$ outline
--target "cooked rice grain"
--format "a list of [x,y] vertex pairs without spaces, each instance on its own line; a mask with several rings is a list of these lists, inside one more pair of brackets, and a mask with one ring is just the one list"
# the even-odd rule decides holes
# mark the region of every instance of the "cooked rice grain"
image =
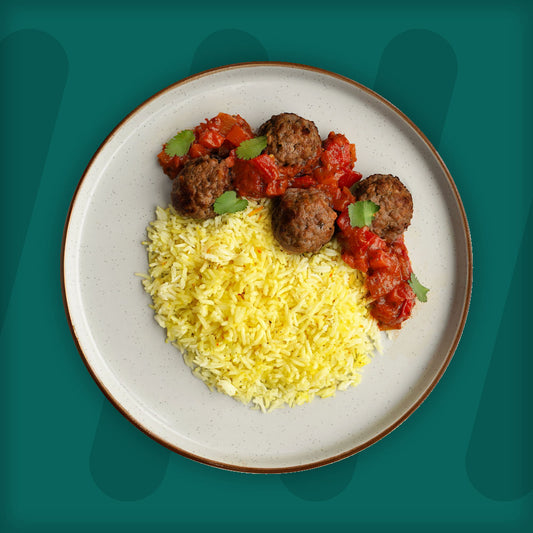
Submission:
[[144,289],[152,296],[156,322],[167,331],[167,339],[183,352],[185,361],[197,376],[212,388],[265,411],[288,404],[292,406],[311,401],[315,396],[328,397],[360,382],[359,369],[368,363],[375,348],[379,349],[379,331],[366,306],[362,274],[343,264],[338,243],[334,239],[315,254],[295,255],[283,251],[273,237],[270,225],[270,200],[250,201],[246,210],[199,222],[181,217],[171,208],[156,208],[156,218],[147,229],[148,237],[149,275],[143,278]]

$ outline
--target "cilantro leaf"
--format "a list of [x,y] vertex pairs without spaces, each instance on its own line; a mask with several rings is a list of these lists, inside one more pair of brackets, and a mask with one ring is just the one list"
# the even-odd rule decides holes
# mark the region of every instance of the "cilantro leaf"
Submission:
[[357,227],[370,226],[375,215],[379,211],[380,207],[372,201],[366,200],[368,201],[358,201],[353,203],[348,206],[348,210],[351,227]]
[[170,140],[166,144],[165,153],[170,156],[178,156],[180,157],[187,154],[192,143],[195,139],[195,136],[192,130],[182,130]]
[[260,155],[262,151],[266,148],[267,144],[267,136],[260,136],[247,140],[243,141],[236,149],[236,154],[239,159],[247,160],[252,159]]
[[248,203],[246,199],[242,198],[238,198],[236,192],[233,190],[224,192],[221,196],[219,196],[216,200],[213,206],[215,213],[219,214],[230,213],[234,213],[243,210],[247,207]]
[[423,302],[427,302],[427,293],[429,289],[423,286],[418,280],[415,274],[411,272],[410,280],[409,278],[408,283],[414,291],[416,296],[419,301]]

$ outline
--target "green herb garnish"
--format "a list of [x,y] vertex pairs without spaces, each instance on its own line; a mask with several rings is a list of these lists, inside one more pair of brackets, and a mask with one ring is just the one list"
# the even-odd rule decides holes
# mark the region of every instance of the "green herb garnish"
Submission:
[[375,215],[379,211],[380,207],[371,201],[358,201],[348,206],[348,211],[351,227],[359,227],[370,226]]
[[170,140],[166,144],[165,153],[170,156],[184,156],[188,152],[191,145],[195,139],[194,131],[190,130],[182,130]]
[[415,274],[411,272],[410,280],[409,278],[408,283],[414,291],[416,296],[419,301],[423,302],[427,302],[427,293],[429,289],[423,286],[418,280]]
[[235,191],[232,190],[224,192],[221,196],[219,196],[216,200],[213,206],[215,213],[220,214],[229,213],[233,213],[244,210],[247,206],[248,202],[246,199],[238,197]]
[[260,136],[247,140],[243,141],[236,149],[236,154],[239,159],[248,160],[252,159],[260,155],[262,151],[266,148],[267,144],[267,136]]

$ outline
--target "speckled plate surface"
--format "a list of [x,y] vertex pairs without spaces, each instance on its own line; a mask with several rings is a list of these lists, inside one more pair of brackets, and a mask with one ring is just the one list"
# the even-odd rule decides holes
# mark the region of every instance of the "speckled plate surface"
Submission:
[[[283,472],[315,467],[346,457],[378,441],[405,420],[424,400],[444,373],[459,341],[468,311],[472,279],[472,253],[467,221],[458,192],[444,164],[422,133],[390,103],[366,88],[346,78],[310,67],[272,62],[228,66],[187,78],[153,96],[122,121],[95,153],[78,186],[65,227],[63,258],[63,284],[66,310],[77,346],[87,367],[105,394],[126,417],[158,442],[179,453],[205,463],[234,470],[265,472]],[[155,161],[162,144],[180,129],[189,128],[221,111],[241,114],[254,128],[275,113],[290,111],[315,121],[323,138],[332,130],[344,133],[358,147],[356,169],[366,176],[373,173],[397,174],[412,192],[415,207],[413,221],[405,237],[416,275],[430,290],[428,303],[416,305],[414,315],[394,337],[384,340],[385,351],[364,368],[361,384],[326,400],[264,414],[248,408],[221,393],[212,392],[192,374],[174,347],[164,342],[165,333],[154,321],[149,298],[135,272],[147,272],[147,256],[142,242],[157,205],[168,205],[170,183]]]

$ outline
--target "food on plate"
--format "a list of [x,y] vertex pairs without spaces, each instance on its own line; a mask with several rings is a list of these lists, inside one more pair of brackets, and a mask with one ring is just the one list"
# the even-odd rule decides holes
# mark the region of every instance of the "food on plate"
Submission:
[[275,202],[272,217],[272,230],[275,238],[285,250],[297,253],[317,252],[324,244],[330,241],[334,233],[337,214],[331,207],[327,195],[319,189],[306,189],[290,188]]
[[[355,146],[342,133],[330,132],[322,142],[314,122],[292,113],[274,115],[259,127],[257,136],[242,116],[220,113],[191,130],[182,130],[165,145],[158,157],[163,170],[174,182],[172,197],[174,207],[182,214],[194,218],[205,218],[242,209],[247,205],[246,199],[275,198],[272,214],[272,230],[280,245],[289,253],[314,253],[335,235],[342,244],[342,257],[349,265],[365,273],[367,290],[372,299],[371,312],[382,330],[398,329],[411,315],[416,299],[425,301],[427,291],[418,290],[402,235],[410,224],[413,213],[413,200],[409,191],[399,178],[390,174],[374,174],[364,179],[354,168],[356,157]],[[207,157],[212,168],[217,167],[225,178],[221,180],[208,178],[202,181],[190,165]]]
[[380,345],[379,328],[370,314],[363,275],[342,261],[339,242],[332,240],[314,254],[288,254],[277,244],[270,227],[272,203],[268,198],[258,201],[250,200],[245,210],[200,221],[181,216],[172,207],[156,209],[157,218],[149,225],[147,247],[150,271],[143,281],[145,290],[151,295],[157,323],[166,330],[167,340],[180,348],[193,373],[212,388],[263,410],[306,403],[317,397],[328,397],[360,382],[360,369],[369,362],[376,347]]
[[260,126],[258,134],[266,137],[266,153],[273,156],[280,170],[281,174],[288,177],[312,171],[320,156],[322,142],[316,125],[311,121],[292,113],[281,113],[272,117]]
[[216,216],[213,206],[216,200],[226,191],[230,189],[231,185],[230,173],[225,161],[209,155],[204,155],[187,161],[177,176],[173,181],[171,193],[171,201],[176,211],[183,215],[196,219],[204,219],[211,218]]
[[394,242],[409,227],[413,213],[413,202],[411,194],[398,177],[392,175],[374,174],[359,182],[355,191],[356,199],[362,201],[371,201],[380,207],[371,222],[370,230],[389,243]]
[[150,271],[143,284],[152,297],[158,323],[167,330],[167,339],[181,348],[187,363],[209,386],[265,410],[286,404],[293,405],[307,402],[317,395],[324,397],[358,382],[358,369],[368,361],[379,340],[377,331],[398,329],[410,317],[416,300],[426,301],[428,290],[420,284],[412,269],[403,234],[412,221],[413,201],[409,190],[395,175],[373,174],[365,179],[355,170],[356,148],[342,133],[332,132],[322,141],[314,123],[291,112],[274,115],[257,129],[257,135],[241,116],[221,113],[190,130],[182,130],[164,145],[158,156],[162,169],[172,181],[171,208],[157,208],[157,219],[148,228]]

